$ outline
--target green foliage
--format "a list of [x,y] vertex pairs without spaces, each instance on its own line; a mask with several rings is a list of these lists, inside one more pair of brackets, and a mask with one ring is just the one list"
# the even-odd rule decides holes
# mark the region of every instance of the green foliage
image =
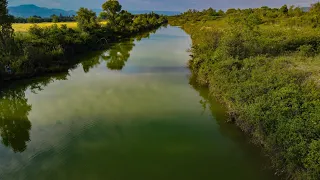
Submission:
[[[207,15],[194,11],[189,11],[178,16],[171,17],[169,22],[183,27],[191,36],[193,41],[192,58],[188,64],[192,70],[192,78],[196,78],[197,82],[201,85],[209,87],[211,94],[226,104],[235,123],[240,126],[242,130],[250,134],[256,143],[261,145],[271,158],[278,174],[284,173],[293,179],[319,179],[320,175],[320,135],[320,93],[319,89],[320,35],[317,25],[318,21],[317,17],[320,11],[314,10],[304,13],[298,8],[284,6],[280,9],[273,9],[266,7],[256,9],[230,10],[221,20],[229,23],[223,28],[215,26],[213,21],[205,23],[201,20],[207,20]],[[317,9],[318,3],[311,8]]]
[[30,23],[38,23],[42,22],[42,21],[41,17],[36,16],[32,16],[28,18],[27,17],[27,22]]
[[55,22],[53,23],[62,22],[71,22],[76,21],[74,15],[72,16],[65,16],[59,15],[61,16],[53,15],[50,18],[46,17],[33,16],[28,18],[18,17],[14,17],[14,23],[33,23],[50,22]]
[[14,54],[15,47],[13,34],[14,36],[14,31],[12,27],[12,23],[14,19],[13,17],[8,14],[7,5],[7,0],[0,0],[0,80],[1,82],[4,77],[3,76],[4,73],[10,73],[10,69],[8,68],[7,67],[11,59],[10,56]]
[[289,11],[288,7],[286,6],[288,5],[283,5],[280,9],[280,11],[282,14],[287,15]]
[[[290,6],[290,9],[286,4],[280,8],[271,8],[266,6],[260,7],[262,8],[236,9],[232,8],[227,10],[225,13],[222,11],[217,12],[212,8],[206,9],[202,11],[193,10],[189,10],[181,14],[176,16],[170,17],[171,21],[171,24],[183,24],[189,22],[195,23],[200,21],[204,22],[224,18],[222,17],[233,18],[240,18],[238,17],[247,18],[250,14],[258,20],[260,20],[256,23],[268,25],[273,24],[289,26],[302,27],[310,27],[315,28],[319,27],[320,21],[320,3],[316,3],[311,6],[310,11],[304,12],[300,7]],[[173,23],[172,20],[180,21],[179,22]]]
[[58,23],[59,21],[59,17],[55,15],[53,15],[51,16],[52,20],[53,23]]
[[93,30],[99,27],[99,25],[97,21],[96,13],[91,10],[90,10],[86,8],[80,8],[77,12],[76,21],[77,19],[78,24],[78,28],[83,31],[88,32]]
[[130,13],[127,11],[122,10],[118,15],[116,19],[115,20],[116,24],[117,22],[117,26],[113,26],[115,30],[115,31],[119,31],[121,32],[131,30],[129,29],[133,26],[132,25],[133,20],[132,20],[134,16]]
[[310,13],[315,14],[319,14],[320,12],[320,2],[318,2],[316,3],[311,5],[310,12]]
[[314,50],[312,45],[308,44],[307,45],[303,45],[298,48],[300,55],[305,56],[310,56],[314,55]]
[[101,12],[100,17],[104,18],[102,19],[107,19],[111,26],[115,26],[117,23],[117,19],[121,10],[122,6],[120,4],[117,0],[107,0],[102,6],[103,12]]
[[217,13],[218,13],[219,16],[224,16],[225,15],[224,11],[220,9]]
[[13,41],[13,33],[14,31],[12,27],[13,17],[8,14],[7,5],[7,0],[0,0],[0,57],[3,58],[6,56],[10,55],[12,49]]
[[233,14],[237,12],[237,10],[233,8],[229,9],[226,11],[227,16],[228,15]]

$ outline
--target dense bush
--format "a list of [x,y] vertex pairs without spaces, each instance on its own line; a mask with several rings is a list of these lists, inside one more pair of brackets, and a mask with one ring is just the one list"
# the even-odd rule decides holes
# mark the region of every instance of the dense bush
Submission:
[[56,23],[59,22],[71,22],[76,21],[75,18],[75,16],[65,16],[59,15],[61,16],[53,15],[51,17],[47,17],[33,16],[27,18],[19,17],[14,17],[13,23],[35,23],[52,22]]
[[[301,23],[293,27],[287,23],[293,15],[307,19],[317,13],[313,10],[307,13],[284,6],[280,9],[272,9],[265,7],[257,9],[237,10],[229,10],[221,20],[229,23],[223,29],[209,23],[189,21],[184,21],[184,17],[188,18],[199,15],[199,12],[190,13],[170,18],[170,23],[182,26],[191,36],[193,40],[192,55],[189,65],[192,70],[192,78],[196,79],[199,85],[209,86],[210,94],[221,100],[228,107],[231,119],[244,131],[251,135],[253,140],[258,144],[262,145],[265,152],[269,154],[278,173],[284,173],[291,179],[319,179],[320,175],[320,93],[319,89],[320,33],[314,24],[301,28]],[[270,16],[278,17],[275,20],[276,26],[268,25]],[[313,8],[320,6],[318,2]],[[265,14],[260,17],[259,13]]]

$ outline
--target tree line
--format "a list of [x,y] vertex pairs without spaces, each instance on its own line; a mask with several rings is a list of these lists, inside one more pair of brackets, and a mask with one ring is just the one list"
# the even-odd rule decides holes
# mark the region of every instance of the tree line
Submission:
[[47,18],[45,18],[38,16],[34,15],[27,18],[19,17],[14,17],[14,19],[13,23],[34,23],[51,22],[55,23],[60,22],[72,22],[76,21],[76,16],[64,16],[60,14],[59,16],[55,15],[53,15]]
[[228,18],[239,17],[244,17],[251,16],[259,20],[257,23],[264,24],[274,24],[285,23],[286,25],[297,26],[301,27],[310,25],[314,27],[319,26],[320,18],[319,12],[320,8],[319,2],[311,5],[310,9],[308,11],[304,10],[300,7],[290,6],[284,5],[279,8],[271,8],[267,6],[263,6],[259,8],[238,9],[232,8],[225,11],[220,10],[218,11],[212,8],[202,10],[202,11],[191,9],[179,15],[175,16],[174,15],[175,19],[181,21],[180,23],[193,22],[199,22],[199,21],[203,22],[228,17]]
[[131,37],[142,32],[149,31],[157,28],[167,22],[165,17],[154,13],[134,15],[123,9],[118,0],[108,0],[102,5],[103,11],[100,16],[107,21],[107,24],[100,24],[96,13],[86,8],[80,8],[75,16],[78,26],[76,29],[69,28],[65,25],[59,26],[55,24],[49,27],[41,28],[35,24],[29,30],[27,34],[23,33],[14,33],[12,26],[14,18],[8,14],[7,5],[7,0],[0,0],[0,81],[23,78],[49,72],[63,71],[75,62],[71,57],[72,55],[103,48],[110,46],[113,42],[117,42],[124,38]]

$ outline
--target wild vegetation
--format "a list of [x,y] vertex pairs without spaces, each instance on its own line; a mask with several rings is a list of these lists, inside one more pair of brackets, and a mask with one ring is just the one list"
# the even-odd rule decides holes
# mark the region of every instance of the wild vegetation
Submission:
[[46,18],[42,18],[44,17],[33,15],[35,16],[31,16],[28,18],[18,17],[14,17],[14,23],[36,23],[51,22],[55,23],[60,22],[75,22],[76,20],[75,16],[62,16],[60,13],[60,16],[58,16],[54,14],[50,17]]
[[44,73],[62,71],[66,69],[71,65],[75,63],[71,56],[77,54],[92,50],[95,50],[107,47],[112,43],[132,36],[145,31],[149,31],[158,27],[167,22],[165,17],[153,13],[138,15],[133,15],[123,9],[117,0],[109,0],[102,5],[103,11],[100,17],[109,22],[105,24],[99,23],[97,15],[92,11],[86,8],[80,8],[76,15],[77,26],[76,30],[65,25],[58,26],[57,24],[47,27],[40,27],[36,25],[32,26],[27,33],[14,33],[12,26],[14,18],[8,14],[7,5],[7,0],[0,0],[0,82],[4,80],[9,80],[28,77]]
[[171,25],[178,25],[191,35],[193,41],[192,56],[189,65],[192,70],[192,79],[196,79],[198,84],[209,88],[211,97],[217,98],[228,107],[231,120],[235,122],[242,130],[251,135],[254,142],[262,146],[266,153],[270,156],[278,174],[284,174],[290,179],[319,179],[320,174],[320,47],[320,2],[312,5],[310,11],[304,12],[298,7],[289,7],[274,8],[264,7],[253,9],[230,9],[225,12],[215,10],[211,8],[204,11],[190,10],[180,15],[168,18]]

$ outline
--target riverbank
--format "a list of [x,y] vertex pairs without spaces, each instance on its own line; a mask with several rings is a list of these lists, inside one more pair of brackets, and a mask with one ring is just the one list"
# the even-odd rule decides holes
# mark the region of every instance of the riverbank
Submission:
[[[87,39],[80,42],[73,38],[72,43],[64,42],[69,38],[67,33],[58,38],[50,39],[53,36],[55,36],[64,31],[70,31],[77,32],[70,29],[57,28],[56,26],[45,28],[36,27],[31,31],[40,31],[42,35],[31,34],[24,36],[22,40],[17,37],[16,41],[22,49],[27,50],[21,47],[26,47],[28,52],[25,57],[15,57],[17,62],[14,63],[10,62],[9,65],[11,69],[11,73],[1,71],[0,81],[9,81],[33,77],[49,73],[53,73],[65,71],[75,64],[80,63],[73,56],[78,56],[87,52],[100,50],[109,48],[114,43],[123,41],[123,40],[143,34],[158,28],[163,25],[163,22],[151,27],[144,27],[134,32],[110,33],[98,35],[93,34]],[[82,36],[79,33],[79,37],[75,36],[76,39]],[[1,66],[7,63],[0,63]]]
[[201,16],[201,12],[196,12],[169,18],[169,24],[181,26],[193,39],[192,58],[189,62],[189,66],[192,71],[192,75],[197,81],[199,85],[208,87],[212,98],[217,98],[228,108],[230,119],[236,123],[242,130],[252,137],[253,141],[260,146],[271,159],[277,174],[284,174],[291,179],[318,179],[320,175],[320,97],[320,84],[319,80],[320,74],[320,63],[319,46],[320,35],[318,31],[312,27],[290,27],[286,23],[291,18],[282,18],[278,20],[286,25],[277,23],[270,25],[262,23],[255,24],[258,16],[247,19],[245,14],[241,12],[232,16],[219,17],[215,20],[208,20],[207,16]]
[[[85,44],[81,45],[75,46],[75,48],[69,49],[62,54],[61,55],[53,54],[46,56],[43,54],[35,54],[34,61],[38,61],[42,60],[49,64],[45,67],[41,67],[34,69],[34,67],[28,71],[28,69],[22,72],[20,72],[15,68],[12,69],[13,73],[11,74],[5,73],[7,74],[2,74],[2,83],[0,75],[0,83],[4,84],[10,81],[22,80],[24,79],[31,78],[37,76],[41,76],[54,73],[64,72],[71,68],[75,65],[81,62],[82,56],[86,56],[86,54],[90,53],[94,53],[95,51],[99,52],[102,50],[106,50],[110,48],[115,44],[126,40],[132,38],[142,38],[149,35],[151,33],[156,32],[154,31],[164,24],[160,24],[152,28],[141,30],[141,31],[129,34],[125,34],[117,36],[118,37],[105,36],[102,41],[105,41],[105,43],[101,42],[97,42],[97,44],[86,46]],[[43,47],[38,46],[40,52]],[[26,65],[21,63],[19,68],[24,68],[20,66]],[[44,55],[43,59],[37,59]],[[52,60],[52,63],[49,63],[48,60]]]
[[[129,38],[133,37],[139,34],[154,30],[167,23],[166,17],[154,13],[135,15],[131,14],[125,10],[121,10],[121,5],[116,1],[107,1],[104,5],[105,10],[104,15],[110,20],[105,25],[98,22],[96,14],[92,11],[81,7],[77,13],[77,28],[56,24],[46,27],[37,26],[36,24],[29,29],[28,33],[14,33],[12,26],[12,22],[8,22],[7,29],[3,30],[6,34],[1,37],[1,41],[2,49],[0,46],[0,81],[9,81],[37,76],[43,74],[64,71],[76,63],[73,57],[75,55],[83,54],[87,52],[99,50],[107,48],[114,43]],[[118,4],[119,8],[113,10],[110,3],[114,3]]]

